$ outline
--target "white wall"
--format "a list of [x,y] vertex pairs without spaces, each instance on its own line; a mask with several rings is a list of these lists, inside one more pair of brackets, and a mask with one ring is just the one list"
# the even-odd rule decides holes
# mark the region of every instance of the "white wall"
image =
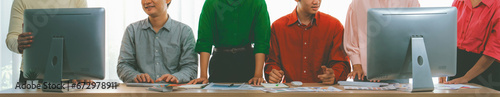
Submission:
[[0,51],[0,90],[8,88],[10,88],[18,81],[19,71],[19,55],[17,54],[12,53],[7,47],[5,43],[6,36],[8,31],[9,24],[10,12],[13,0],[0,0]]

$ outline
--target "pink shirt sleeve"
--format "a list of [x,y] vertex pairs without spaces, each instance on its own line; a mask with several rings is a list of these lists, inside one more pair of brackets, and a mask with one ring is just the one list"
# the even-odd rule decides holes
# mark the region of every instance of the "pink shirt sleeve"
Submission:
[[360,50],[359,45],[359,39],[358,37],[359,35],[357,27],[362,25],[358,25],[357,18],[352,16],[357,16],[356,13],[357,15],[356,11],[353,10],[356,8],[353,8],[355,4],[353,3],[356,2],[357,1],[352,1],[354,2],[349,6],[346,18],[343,41],[344,47],[345,52],[346,52],[350,59],[352,64],[361,64]]
[[498,10],[495,15],[492,17],[493,19],[491,23],[493,24],[493,29],[487,37],[488,37],[486,42],[485,49],[483,53],[483,54],[491,57],[495,59],[496,59],[497,62],[500,62],[500,31],[500,24],[499,26],[500,18],[500,13]]
[[367,11],[371,8],[386,8],[409,7],[420,7],[419,0],[353,0],[349,7],[346,18],[344,33],[343,41],[344,47],[345,52],[346,52],[350,59],[352,64],[361,64],[364,72],[366,73],[367,69],[367,31]]

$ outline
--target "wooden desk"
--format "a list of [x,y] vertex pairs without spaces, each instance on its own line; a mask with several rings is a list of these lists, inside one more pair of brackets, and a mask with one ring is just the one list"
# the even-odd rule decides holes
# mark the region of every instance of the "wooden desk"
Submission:
[[[342,86],[334,85],[334,87],[338,88],[344,91],[338,92],[305,92],[283,93],[266,93],[262,91],[258,90],[215,90],[193,89],[184,90],[180,91],[168,92],[160,92],[150,91],[146,90],[146,87],[128,87],[122,84],[117,89],[97,90],[85,90],[73,91],[62,93],[58,93],[42,92],[41,90],[35,91],[30,92],[25,90],[17,90],[13,89],[2,91],[0,91],[0,97],[402,97],[400,96],[409,97],[500,97],[500,92],[492,89],[483,87],[479,89],[471,89],[449,90],[435,90],[431,92],[412,93],[400,91],[376,91],[358,90],[343,90]],[[316,83],[305,83],[304,86],[329,86]],[[476,86],[478,86],[474,84],[468,84]]]

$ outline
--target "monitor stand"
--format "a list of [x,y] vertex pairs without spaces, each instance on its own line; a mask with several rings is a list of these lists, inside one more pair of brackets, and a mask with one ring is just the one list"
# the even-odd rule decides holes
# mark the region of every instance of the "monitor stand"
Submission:
[[[47,63],[45,69],[44,77],[44,81],[48,84],[58,84],[55,88],[51,86],[47,87],[44,86],[42,90],[45,92],[62,92],[62,85],[63,83],[61,81],[62,77],[62,73],[63,55],[63,50],[64,38],[62,37],[54,36],[51,42],[49,55],[47,59]],[[56,87],[59,86],[61,87]]]
[[434,90],[429,63],[425,45],[423,36],[421,35],[412,35],[411,40],[411,54],[412,74],[413,82],[411,92],[431,92]]

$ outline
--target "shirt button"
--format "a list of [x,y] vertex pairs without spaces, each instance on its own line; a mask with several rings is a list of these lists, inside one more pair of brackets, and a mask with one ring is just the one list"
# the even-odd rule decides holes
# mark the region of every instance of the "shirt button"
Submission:
[[158,52],[158,50],[154,50],[157,52]]
[[304,59],[307,59],[307,57],[304,57]]
[[306,71],[303,72],[306,73]]
[[158,39],[158,37],[155,38]]
[[159,65],[158,61],[156,64]]
[[158,75],[155,77],[159,78],[161,76]]
[[307,42],[304,42],[304,45],[307,45]]

